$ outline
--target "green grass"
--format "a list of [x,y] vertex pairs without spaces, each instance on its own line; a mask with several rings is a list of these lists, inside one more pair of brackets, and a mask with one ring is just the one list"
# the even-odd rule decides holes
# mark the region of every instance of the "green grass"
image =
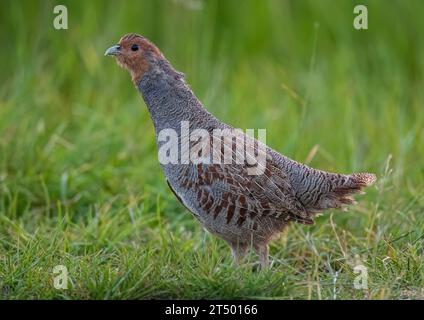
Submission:
[[[424,291],[424,111],[423,73],[424,69],[424,3],[420,1],[363,1],[369,8],[369,31],[357,31],[352,28],[354,1],[311,0],[307,1],[206,1],[196,10],[197,0],[153,1],[61,1],[69,10],[69,30],[56,32],[52,27],[54,1],[3,1],[0,13],[0,221],[0,299],[15,299],[227,298],[338,299],[423,298]],[[243,267],[232,268],[230,253],[225,243],[203,233],[197,223],[168,190],[157,160],[153,129],[146,109],[126,73],[109,58],[103,57],[104,50],[128,32],[139,32],[155,42],[177,69],[186,73],[187,80],[208,109],[224,121],[241,128],[266,128],[268,145],[288,156],[317,168],[339,172],[368,171],[377,173],[379,181],[347,214],[335,211],[318,218],[314,226],[293,225],[271,245],[272,268],[264,272],[252,271],[253,258]],[[53,285],[53,267],[64,264],[69,270],[70,281],[68,290],[56,290]],[[354,290],[354,265],[362,264],[368,268],[368,290]]]

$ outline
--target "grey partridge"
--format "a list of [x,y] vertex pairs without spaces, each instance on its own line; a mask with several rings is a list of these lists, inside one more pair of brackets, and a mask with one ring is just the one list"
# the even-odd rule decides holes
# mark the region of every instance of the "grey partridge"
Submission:
[[[376,179],[374,174],[365,173],[343,174],[331,173],[314,169],[286,157],[245,134],[238,133],[235,138],[226,139],[226,135],[234,131],[232,127],[220,121],[206,110],[186,83],[182,74],[176,71],[156,46],[144,37],[136,34],[129,34],[122,37],[118,43],[107,50],[105,55],[115,56],[118,64],[130,72],[132,81],[144,99],[154,125],[159,152],[166,144],[170,145],[171,135],[166,141],[162,132],[176,131],[178,156],[174,161],[161,161],[161,165],[169,187],[181,203],[189,210],[205,229],[226,241],[231,248],[234,261],[239,262],[251,246],[258,255],[263,268],[268,265],[268,244],[272,237],[278,234],[292,221],[304,224],[313,224],[313,219],[316,214],[331,208],[343,208],[355,202],[351,195],[374,183]],[[237,149],[237,145],[240,141],[247,145],[253,145],[253,155],[262,155],[265,161],[259,162],[249,161],[248,151]],[[195,139],[186,136],[188,132],[197,132],[213,134],[221,131],[219,138],[220,145],[214,148],[215,139],[203,139],[201,134]],[[190,161],[193,152],[204,161]],[[184,139],[188,140],[188,146],[181,143]],[[188,157],[183,152],[191,153]]]

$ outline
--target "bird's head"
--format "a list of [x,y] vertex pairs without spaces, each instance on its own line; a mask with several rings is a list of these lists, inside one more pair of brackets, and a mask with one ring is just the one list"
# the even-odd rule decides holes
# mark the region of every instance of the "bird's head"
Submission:
[[114,56],[119,65],[127,69],[130,73],[133,81],[136,85],[147,71],[154,65],[156,61],[163,59],[163,55],[155,45],[145,38],[137,34],[132,33],[123,36],[116,45],[113,46],[106,50],[105,55],[108,56]]

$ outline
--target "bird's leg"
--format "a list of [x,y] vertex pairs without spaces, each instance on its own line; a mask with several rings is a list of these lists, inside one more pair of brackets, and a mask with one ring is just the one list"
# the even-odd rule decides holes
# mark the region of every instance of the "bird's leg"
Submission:
[[240,265],[240,264],[245,256],[248,248],[248,246],[244,244],[238,243],[231,243],[230,245],[233,258],[233,265]]
[[258,255],[260,260],[261,268],[264,269],[268,268],[269,264],[269,247],[267,243],[263,244],[254,246],[254,250]]

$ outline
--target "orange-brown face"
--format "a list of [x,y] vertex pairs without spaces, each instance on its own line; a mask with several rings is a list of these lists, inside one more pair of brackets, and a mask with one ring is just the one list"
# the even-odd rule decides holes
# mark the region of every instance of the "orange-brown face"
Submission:
[[135,84],[141,79],[144,74],[150,67],[152,61],[163,57],[161,53],[152,43],[142,36],[135,34],[129,34],[122,37],[117,45],[115,45],[106,50],[105,55],[115,56],[118,64],[130,71],[132,79]]

